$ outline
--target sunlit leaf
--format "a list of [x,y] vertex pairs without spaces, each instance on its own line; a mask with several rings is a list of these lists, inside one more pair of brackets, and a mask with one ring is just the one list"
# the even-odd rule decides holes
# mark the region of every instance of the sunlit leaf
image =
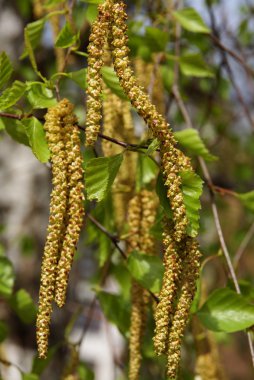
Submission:
[[198,316],[203,325],[207,328],[214,331],[220,331],[229,333],[243,330],[253,325],[254,325],[254,305],[249,303],[243,296],[238,294],[229,288],[216,289],[208,298],[201,308],[197,313]]
[[182,187],[184,203],[186,208],[186,212],[189,223],[187,228],[187,232],[189,236],[193,237],[197,236],[199,228],[199,218],[200,220],[199,210],[201,207],[200,201],[200,197],[202,193],[202,188],[203,182],[199,176],[193,172],[189,171],[181,171],[180,175],[182,179]]
[[91,200],[96,199],[98,202],[105,198],[109,191],[112,185],[117,174],[123,159],[123,154],[119,154],[114,156],[108,157],[104,157],[94,158],[90,159],[86,165],[85,172],[86,190],[88,199]]
[[11,62],[9,58],[5,52],[2,52],[0,55],[0,88],[1,88],[7,83],[10,78],[13,71],[13,68]]
[[127,100],[127,98],[122,89],[120,85],[119,80],[113,68],[111,67],[104,66],[101,70],[103,80],[108,87],[109,87],[111,91],[121,98],[125,100]]
[[31,83],[33,84],[28,83],[27,85],[28,91],[27,97],[31,105],[36,109],[42,109],[51,107],[57,104],[57,100],[55,99],[51,90],[47,88],[45,84],[43,83]]
[[29,142],[25,129],[25,127],[21,121],[13,119],[5,118],[1,118],[4,124],[6,132],[16,141],[27,146],[29,146]]
[[17,103],[18,101],[23,95],[26,89],[26,88],[25,84],[17,80],[11,85],[12,86],[5,89],[0,97],[0,110],[4,110],[9,108]]
[[36,308],[34,303],[29,293],[24,289],[20,289],[13,295],[10,302],[12,307],[18,316],[22,321],[23,322],[27,324],[34,322],[34,321],[36,317]]
[[137,251],[134,251],[129,254],[128,258],[127,263],[128,268],[131,274],[142,286],[151,291],[157,293],[160,291],[164,269],[161,259],[157,256],[150,255],[142,253]]
[[50,151],[49,151],[45,136],[45,132],[44,131],[43,126],[39,121],[39,120],[34,117],[22,120],[29,140],[29,144],[31,147],[34,154],[37,158],[40,161],[44,163],[49,161],[50,155]]
[[174,135],[177,141],[192,154],[203,157],[206,161],[213,161],[217,159],[217,157],[216,157],[209,152],[200,136],[198,131],[194,129],[188,128],[182,131],[176,132],[174,132]]
[[178,22],[180,23],[183,28],[189,31],[196,33],[210,33],[210,29],[208,28],[199,14],[195,9],[191,8],[185,8],[178,11],[173,11],[173,15]]
[[203,59],[200,54],[187,54],[181,56],[179,61],[180,65],[180,68],[183,74],[187,76],[204,77],[214,77],[214,74],[212,70],[206,63]]
[[26,45],[26,48],[21,57],[21,60],[30,54],[29,50],[33,50],[37,48],[40,42],[43,30],[45,24],[45,20],[46,19],[42,18],[38,20],[30,23],[26,25],[25,30],[25,36],[26,38],[29,42],[29,46]]
[[13,289],[15,276],[12,264],[8,258],[4,257],[0,257],[0,295],[6,297],[7,297],[11,296]]
[[55,46],[61,48],[65,48],[69,47],[73,45],[77,42],[78,36],[74,34],[73,33],[70,25],[69,22],[66,22],[64,26],[58,35],[56,41]]
[[37,374],[31,373],[25,373],[23,374],[22,375],[22,380],[39,380],[39,378]]
[[68,72],[68,77],[76,83],[81,89],[86,90],[87,87],[86,78],[87,69],[85,68],[83,68],[83,69],[71,72]]

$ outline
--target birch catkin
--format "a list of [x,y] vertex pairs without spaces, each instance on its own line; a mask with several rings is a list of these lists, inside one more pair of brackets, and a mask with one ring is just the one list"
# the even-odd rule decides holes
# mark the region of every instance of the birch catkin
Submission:
[[65,149],[65,119],[69,113],[69,105],[68,101],[64,100],[55,107],[49,109],[45,117],[46,121],[44,125],[46,136],[51,154],[53,182],[53,189],[51,195],[50,212],[47,239],[45,245],[41,273],[41,282],[39,296],[39,304],[37,320],[37,338],[39,357],[45,357],[47,352],[50,320],[51,319],[52,305],[51,305],[54,295],[56,274],[57,266],[63,238],[63,232],[65,221],[68,194],[67,181],[67,157]]

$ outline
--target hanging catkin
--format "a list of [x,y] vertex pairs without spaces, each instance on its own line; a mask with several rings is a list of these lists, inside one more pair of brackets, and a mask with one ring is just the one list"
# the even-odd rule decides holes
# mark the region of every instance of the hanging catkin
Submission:
[[79,131],[76,118],[73,119],[73,108],[71,105],[70,110],[70,115],[67,122],[68,132],[69,132],[66,146],[68,169],[67,175],[69,188],[68,207],[67,219],[68,221],[62,245],[61,255],[58,262],[56,283],[55,298],[56,303],[60,307],[64,306],[65,301],[69,275],[71,268],[83,221],[84,211],[84,190],[83,177],[82,158],[80,148],[80,144]]
[[[129,203],[128,217],[129,231],[129,237],[127,242],[128,254],[130,254],[134,250],[138,250],[147,253],[153,253],[154,247],[154,242],[149,233],[155,219],[156,211],[156,205],[153,193],[143,189],[140,193],[136,194]],[[138,380],[141,363],[141,346],[146,320],[146,308],[148,299],[146,290],[141,287],[135,280],[132,281],[131,300],[131,319],[130,336],[129,349],[130,353],[129,364],[129,380]]]
[[47,239],[45,245],[41,273],[41,281],[39,297],[39,304],[37,320],[37,338],[39,357],[45,357],[47,352],[50,318],[51,320],[52,305],[51,305],[54,295],[55,287],[56,271],[63,238],[63,233],[65,222],[68,195],[67,180],[67,157],[65,148],[66,118],[69,118],[69,104],[67,100],[62,100],[58,105],[48,110],[48,112],[45,117],[46,121],[44,125],[46,136],[51,154],[53,182],[53,189],[51,195],[50,212]]

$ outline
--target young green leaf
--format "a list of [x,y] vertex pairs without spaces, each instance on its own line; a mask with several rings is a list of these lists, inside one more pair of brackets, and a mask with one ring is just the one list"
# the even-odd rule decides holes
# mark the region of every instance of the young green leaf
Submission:
[[86,79],[87,70],[88,69],[84,68],[83,69],[71,72],[68,72],[68,77],[76,83],[81,89],[86,90],[87,86]]
[[200,54],[187,54],[181,56],[179,61],[180,65],[181,72],[185,75],[187,76],[204,77],[214,77],[214,74],[212,70],[206,63],[203,59]]
[[13,68],[11,62],[9,58],[5,52],[2,52],[0,55],[0,88],[1,88],[7,83],[10,78],[13,71]]
[[154,161],[146,155],[141,154],[138,156],[138,160],[137,175],[136,173],[137,179],[137,184],[140,190],[145,184],[151,183],[150,182],[154,179],[155,179],[158,172],[158,167]]
[[6,297],[10,297],[12,293],[13,289],[15,276],[14,277],[14,272],[12,264],[8,258],[4,257],[0,257],[0,295]]
[[181,171],[180,175],[182,179],[182,187],[184,203],[186,208],[186,212],[189,223],[187,227],[187,232],[189,236],[193,237],[197,236],[199,228],[199,210],[201,207],[200,201],[200,197],[202,193],[202,186],[203,182],[199,176],[193,172],[189,171]]
[[96,199],[98,202],[105,198],[109,191],[114,181],[119,169],[123,159],[123,154],[119,154],[114,156],[108,157],[104,157],[94,158],[90,159],[86,165],[85,172],[87,197],[90,200]]
[[8,334],[8,326],[5,322],[1,321],[0,322],[0,343],[5,340]]
[[195,155],[203,157],[206,161],[213,161],[217,159],[217,157],[216,157],[209,152],[201,138],[198,131],[194,129],[188,128],[186,129],[178,132],[174,132],[174,135],[178,142],[191,153]]
[[121,295],[114,294],[108,293],[104,291],[99,291],[97,294],[100,303],[104,314],[109,321],[117,326],[119,330],[122,334],[126,335],[129,329],[130,319],[130,309],[128,304],[122,300]]
[[246,193],[239,194],[241,193],[236,193],[236,197],[239,198],[243,205],[248,209],[253,212],[254,212],[254,190],[251,191]]
[[30,54],[29,52],[30,48],[32,51],[37,48],[40,42],[45,23],[46,19],[42,18],[38,20],[30,23],[25,27],[25,37],[29,42],[29,46],[26,45],[26,48],[21,57],[21,59],[25,58],[26,57]]
[[160,204],[164,210],[164,211],[166,215],[169,219],[172,219],[172,211],[170,206],[170,202],[167,196],[167,187],[165,186],[162,173],[160,172],[157,180],[156,187],[156,192],[159,198]]
[[191,8],[184,8],[184,9],[177,11],[173,12],[173,15],[176,20],[180,23],[183,28],[189,31],[196,33],[210,33],[210,29],[208,28],[199,14],[195,9]]
[[29,293],[24,289],[21,289],[15,293],[12,297],[10,301],[11,306],[18,316],[24,323],[28,324],[33,323],[36,317],[36,308],[34,303]]
[[254,325],[254,305],[250,304],[243,296],[238,294],[229,288],[216,289],[208,298],[201,308],[197,313],[197,315],[204,326],[209,329],[215,331],[220,331],[230,333],[243,330],[253,325]]
[[157,256],[148,255],[137,251],[132,251],[128,257],[127,266],[131,274],[134,278],[136,280],[144,287],[149,290],[155,293],[159,292],[161,288],[162,281],[164,269],[161,259]]
[[70,22],[66,22],[64,26],[58,35],[56,41],[55,46],[61,48],[65,48],[69,47],[73,45],[77,42],[78,38],[78,36],[73,34],[71,27],[69,23]]
[[165,49],[168,39],[168,33],[158,28],[154,27],[146,27],[145,36],[146,46],[148,46],[149,47],[151,51],[156,52],[165,51]]
[[29,146],[29,141],[26,133],[25,128],[22,122],[18,120],[5,118],[1,118],[4,124],[6,132],[16,141],[27,146]]
[[29,140],[29,144],[31,147],[33,152],[37,159],[43,163],[48,162],[50,157],[50,152],[48,148],[47,142],[45,137],[45,133],[42,125],[39,121],[39,120],[34,117],[31,117],[31,118],[23,120],[23,124]]
[[47,88],[45,84],[43,83],[27,83],[28,92],[27,96],[28,100],[33,107],[33,108],[37,109],[41,109],[48,108],[57,104],[57,100],[53,97],[53,94],[51,90]]
[[156,138],[154,139],[153,139],[151,143],[149,145],[146,152],[146,155],[149,155],[153,153],[159,148],[160,144],[159,140]]
[[122,99],[127,100],[127,98],[120,85],[119,80],[113,68],[112,67],[104,66],[101,70],[103,80],[110,90]]
[[18,101],[23,95],[26,89],[26,88],[25,84],[17,80],[12,84],[12,86],[8,88],[3,91],[1,96],[0,97],[0,110],[5,110],[16,104]]

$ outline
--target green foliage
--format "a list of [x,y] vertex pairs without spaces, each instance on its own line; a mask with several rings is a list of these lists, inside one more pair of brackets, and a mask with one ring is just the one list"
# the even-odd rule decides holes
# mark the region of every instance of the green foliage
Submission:
[[29,144],[31,147],[34,154],[37,158],[37,159],[43,163],[47,162],[50,158],[50,154],[46,140],[44,131],[43,126],[39,121],[39,120],[34,117],[31,118],[23,120],[23,125],[25,126],[25,130],[29,140]]
[[86,90],[87,85],[86,80],[86,75],[87,71],[84,67],[84,69],[77,70],[72,72],[68,72],[67,76],[77,84],[81,89]]
[[89,369],[85,363],[80,363],[80,365],[78,367],[78,371],[79,379],[82,380],[94,380],[94,376],[93,372]]
[[210,33],[210,29],[206,26],[200,15],[199,15],[195,9],[191,8],[185,8],[183,9],[178,11],[174,11],[173,14],[174,18],[180,23],[183,28],[191,32],[198,33]]
[[243,194],[236,193],[236,195],[240,200],[245,207],[251,211],[254,212],[254,190],[251,191],[246,193],[241,193]]
[[115,94],[119,97],[124,100],[127,100],[127,98],[123,91],[121,86],[120,85],[119,80],[113,68],[112,67],[104,66],[101,70],[103,80],[109,89]]
[[207,162],[217,160],[217,157],[216,157],[209,152],[203,141],[200,136],[198,131],[194,129],[188,128],[182,131],[176,132],[175,131],[174,135],[179,144],[186,148],[189,153],[194,155],[203,157]]
[[121,295],[112,294],[104,291],[98,291],[97,296],[99,300],[104,314],[109,321],[117,326],[120,332],[124,335],[126,335],[129,329],[130,319],[130,312],[129,305],[122,299]]
[[152,27],[148,26],[150,27],[146,27],[145,34],[145,38],[146,46],[150,47],[151,52],[157,52],[164,51],[166,47],[166,45],[168,41],[168,33],[158,28]]
[[187,76],[202,77],[214,77],[214,74],[211,68],[209,68],[207,64],[204,61],[200,54],[193,53],[195,54],[186,54],[181,56],[179,62],[180,64],[180,68],[183,74]]
[[15,276],[14,277],[14,272],[12,264],[8,258],[4,257],[0,257],[0,295],[4,297],[10,297],[12,293],[13,289]]
[[65,48],[69,47],[77,43],[79,37],[78,35],[74,35],[73,33],[70,25],[67,21],[57,37],[56,41],[55,46],[61,48]]
[[182,187],[184,202],[186,208],[186,212],[189,223],[187,228],[187,232],[189,236],[193,237],[197,236],[199,228],[199,210],[201,207],[200,201],[200,197],[202,193],[202,186],[203,182],[199,176],[193,172],[189,171],[183,171],[180,173],[182,180]]
[[52,360],[56,352],[59,347],[59,345],[55,345],[55,346],[50,347],[48,351],[47,358],[45,359],[41,359],[36,355],[33,360],[31,372],[40,376],[43,372],[48,366]]
[[123,159],[123,154],[118,154],[118,155],[107,157],[92,158],[87,164],[85,170],[85,178],[87,197],[90,200],[96,199],[97,201],[101,201],[106,197],[109,192],[117,174]]
[[53,96],[52,90],[49,89],[46,84],[38,82],[28,82],[27,85],[28,94],[27,95],[28,100],[34,109],[42,109],[51,107],[57,104],[57,101]]
[[32,299],[25,289],[20,289],[14,294],[10,300],[10,303],[13,309],[17,315],[24,323],[29,324],[34,322],[36,317],[36,308]]
[[137,175],[136,174],[137,180],[136,185],[139,190],[145,186],[143,185],[149,184],[154,178],[155,180],[158,171],[158,167],[154,161],[149,157],[147,155],[141,154],[138,156],[138,160]]
[[39,380],[39,378],[37,374],[31,373],[25,373],[23,374],[22,375],[22,380]]
[[26,133],[25,128],[22,121],[16,120],[14,119],[2,118],[3,124],[7,133],[16,141],[27,146],[29,146],[29,141]]
[[212,294],[211,294],[198,312],[197,315],[204,326],[209,329],[215,331],[221,331],[230,333],[243,330],[253,325],[254,323],[254,305],[250,304],[245,298],[245,297],[236,293],[232,290],[228,288],[216,289]]
[[42,18],[38,20],[30,23],[26,26],[24,31],[25,37],[25,50],[22,55],[21,58],[22,59],[28,56],[33,59],[34,55],[33,50],[35,50],[38,46],[40,42],[45,23],[45,20],[46,19]]
[[150,255],[142,253],[143,252],[134,251],[129,254],[127,262],[127,266],[130,272],[134,279],[138,281],[143,287],[157,294],[160,291],[164,269],[161,259],[157,256]]
[[11,62],[9,58],[5,52],[2,52],[0,55],[0,89],[7,83],[11,76],[13,71],[13,68]]
[[0,110],[5,110],[11,107],[17,103],[23,95],[25,92],[26,88],[25,84],[20,81],[16,80],[11,86],[4,90],[1,96],[0,97]]

